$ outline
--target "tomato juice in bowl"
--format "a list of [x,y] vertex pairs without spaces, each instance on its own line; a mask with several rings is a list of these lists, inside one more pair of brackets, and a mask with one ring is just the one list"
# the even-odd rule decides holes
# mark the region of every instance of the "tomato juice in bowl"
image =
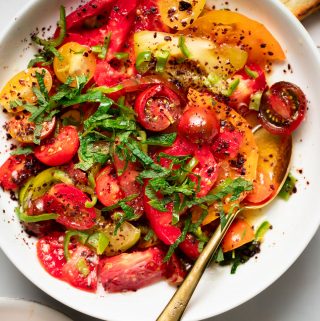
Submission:
[[[296,223],[290,223],[289,228],[287,222],[282,221],[287,214],[287,206],[295,206],[299,208],[299,202],[311,193],[312,187],[300,193],[287,204],[283,204],[279,201],[271,207],[272,211],[268,211],[268,219],[275,228],[270,234],[266,236],[266,242],[263,246],[264,251],[256,262],[249,262],[248,265],[244,265],[235,276],[229,276],[229,269],[223,269],[215,267],[210,268],[206,276],[205,282],[211,284],[210,291],[217,293],[221,293],[221,289],[225,286],[231,288],[231,282],[239,282],[239,286],[242,280],[246,279],[250,272],[254,271],[260,276],[256,278],[255,286],[247,290],[248,292],[246,296],[241,298],[238,293],[229,296],[228,308],[235,305],[256,293],[263,288],[278,276],[291,263],[298,253],[292,254],[284,259],[279,261],[277,273],[272,275],[262,276],[261,272],[265,271],[263,267],[267,258],[279,258],[283,253],[287,253],[285,245],[287,240],[293,232]],[[90,314],[106,318],[121,319],[126,318],[122,315],[119,315],[124,300],[128,304],[132,303],[131,308],[138,309],[137,303],[140,300],[144,301],[158,291],[166,291],[169,298],[171,289],[162,283],[141,290],[136,293],[130,293],[123,295],[107,295],[103,294],[103,298],[99,298],[105,303],[113,304],[114,310],[110,311],[110,315],[104,315],[98,302],[94,303],[93,298],[96,296],[84,292],[80,292],[70,287],[69,286],[49,277],[44,271],[39,268],[39,264],[33,253],[34,247],[29,250],[25,244],[20,241],[13,241],[19,252],[24,253],[26,259],[32,257],[35,259],[30,264],[33,268],[46,282],[47,286],[38,282],[34,282],[44,288],[46,292],[80,310]],[[310,92],[311,90],[305,87],[303,83],[305,70],[308,70],[308,66],[301,67],[296,64],[296,53],[303,49],[291,43],[289,33],[282,33],[278,30],[287,30],[282,28],[281,19],[268,21],[265,14],[259,14],[259,11],[253,9],[247,6],[243,3],[239,2],[239,8],[248,10],[244,12],[250,16],[266,24],[272,31],[280,42],[284,49],[288,48],[287,54],[288,58],[294,69],[294,74],[282,75],[282,68],[274,67],[274,71],[271,83],[283,79],[294,82],[301,86],[306,93],[309,100],[314,101],[315,92]],[[294,164],[299,167],[307,168],[306,159],[301,160],[299,156],[300,152],[299,148],[308,148],[308,150],[314,149],[314,141],[310,138],[314,137],[314,128],[309,116],[306,123],[303,126],[296,134],[296,140],[299,141],[301,135],[302,139],[308,135],[308,143],[305,139],[302,144],[297,144]],[[42,8],[41,6],[47,7],[50,14],[36,25],[48,25],[47,19],[50,18],[53,24],[56,19],[58,8],[51,4],[38,3],[33,9],[34,11],[29,11],[24,19],[30,20],[30,16]],[[190,311],[190,319],[199,318],[198,307],[201,311],[205,311],[201,317],[204,317],[219,313],[228,307],[225,307],[218,310],[212,311],[204,307],[206,301],[202,295],[201,300],[196,305],[192,305]],[[6,249],[7,240],[13,239],[20,230],[18,225],[3,223],[10,228],[10,234],[7,230],[6,238],[1,244],[5,251],[18,266],[19,260],[23,257],[23,253],[20,258],[15,257],[11,254],[12,250]],[[313,226],[307,236],[296,245],[300,253],[313,232],[317,221],[316,217],[311,216],[310,221],[315,220]],[[3,80],[3,84],[15,73],[23,69],[30,57],[27,57],[18,70],[8,72],[8,76]],[[72,303],[60,297],[60,293],[65,291],[74,298]],[[83,308],[85,302],[90,302],[94,307],[93,311],[88,311]],[[25,273],[30,279],[36,280],[32,276],[31,267],[25,267]],[[158,298],[159,305],[158,310],[159,312],[162,306],[168,298]],[[273,10],[275,5],[269,3],[262,6],[266,10]],[[307,50],[310,60],[316,61],[313,55],[312,49]],[[282,11],[276,11],[275,16],[279,18],[284,17]],[[20,38],[14,36],[14,31],[9,35],[18,42]],[[294,23],[290,18],[286,18],[288,22],[291,28]],[[6,65],[14,66],[9,62],[14,60],[7,58]],[[201,283],[198,296],[205,285]],[[276,246],[267,246],[274,241],[276,242]],[[317,177],[316,169],[311,177]],[[155,316],[157,311],[153,311],[154,315],[149,317],[149,319]],[[10,212],[10,218],[14,219],[14,215]],[[285,236],[281,235],[282,230],[286,232]],[[315,169],[311,164],[308,168]],[[222,305],[217,302],[217,306],[222,307]],[[298,221],[300,216],[296,213]],[[219,300],[216,295],[214,300]],[[9,43],[7,48],[11,49]],[[298,29],[293,29],[299,33]],[[306,175],[310,174],[306,170]],[[310,212],[314,212],[310,207]],[[138,316],[138,310],[135,314]],[[308,79],[309,83],[312,78]],[[23,18],[20,23],[23,23]],[[313,112],[311,107],[311,114]],[[34,242],[32,240],[27,242]],[[81,301],[83,306],[81,308]]]

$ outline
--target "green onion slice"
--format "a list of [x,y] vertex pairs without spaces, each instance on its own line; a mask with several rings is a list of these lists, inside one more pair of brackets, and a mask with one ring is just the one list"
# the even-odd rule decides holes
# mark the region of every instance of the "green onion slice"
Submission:
[[185,43],[185,38],[184,36],[180,36],[179,39],[178,47],[179,47],[184,57],[188,58],[192,58],[190,57],[192,56],[188,48]]
[[156,72],[162,73],[163,72],[164,72],[166,65],[170,55],[170,52],[166,50],[161,50],[156,53],[155,57],[157,61],[156,66]]
[[136,59],[136,69],[141,73],[145,73],[149,68],[149,63],[151,62],[152,58],[152,54],[150,51],[147,51],[139,53]]

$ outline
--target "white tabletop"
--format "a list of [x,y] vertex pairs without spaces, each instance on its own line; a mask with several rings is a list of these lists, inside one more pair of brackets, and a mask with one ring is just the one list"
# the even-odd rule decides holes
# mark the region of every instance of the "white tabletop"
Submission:
[[[274,284],[255,298],[235,309],[220,316],[209,319],[206,321],[250,321],[254,320],[265,321],[299,321],[303,320],[314,321],[320,321],[320,307],[319,301],[320,283],[320,275],[319,271],[320,261],[320,230],[318,232],[303,254],[291,268]],[[1,278],[0,293],[0,297],[25,298],[23,299],[34,300],[52,307],[64,313],[77,321],[92,321],[96,320],[73,310],[56,301],[37,288],[22,275],[12,264],[0,249],[0,272]],[[0,0],[0,29],[13,19],[16,12],[20,10],[29,0],[9,0],[11,1]],[[320,49],[320,12],[305,20],[304,24]]]

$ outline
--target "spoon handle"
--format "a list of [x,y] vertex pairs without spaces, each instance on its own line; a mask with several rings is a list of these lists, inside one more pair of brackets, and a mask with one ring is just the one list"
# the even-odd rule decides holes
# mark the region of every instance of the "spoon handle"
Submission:
[[225,225],[222,229],[220,224],[203,250],[186,278],[181,285],[177,290],[171,299],[158,318],[157,321],[176,321],[180,320],[196,287],[200,280],[207,266],[213,255],[219,246],[225,234],[229,228],[231,224],[237,215],[241,211],[239,210],[234,214],[229,216]]

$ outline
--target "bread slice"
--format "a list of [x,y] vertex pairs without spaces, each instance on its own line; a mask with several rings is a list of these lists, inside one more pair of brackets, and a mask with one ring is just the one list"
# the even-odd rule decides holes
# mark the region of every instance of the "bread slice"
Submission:
[[319,9],[320,9],[320,0],[279,0],[282,2],[301,20],[305,18],[307,16]]

